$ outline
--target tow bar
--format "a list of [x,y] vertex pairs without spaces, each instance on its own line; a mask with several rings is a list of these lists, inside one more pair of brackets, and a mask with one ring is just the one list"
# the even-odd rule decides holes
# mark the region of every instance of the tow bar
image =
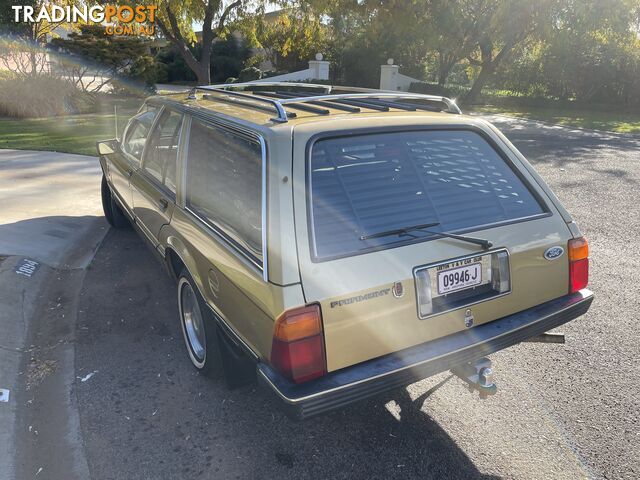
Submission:
[[497,387],[493,381],[493,373],[491,361],[488,358],[484,357],[475,361],[464,364],[451,370],[453,374],[465,382],[468,386],[470,391],[472,392],[477,390],[481,399],[485,399],[490,395],[494,395],[497,391]]
[[[485,357],[473,361],[451,369],[451,373],[461,379],[468,385],[470,392],[478,391],[481,399],[485,399],[489,396],[497,393],[497,387],[493,381],[493,373],[491,360]],[[525,340],[523,342],[540,343],[548,343],[565,344],[565,335],[561,333],[544,333]]]

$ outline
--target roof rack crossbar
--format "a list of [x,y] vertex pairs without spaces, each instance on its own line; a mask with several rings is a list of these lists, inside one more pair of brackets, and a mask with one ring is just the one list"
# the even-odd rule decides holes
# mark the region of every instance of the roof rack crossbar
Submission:
[[[313,104],[353,113],[358,113],[362,110],[358,107],[353,106],[349,106],[345,104],[339,104],[335,102],[312,100],[307,101]],[[283,92],[278,91],[274,92],[282,98],[292,98],[301,94],[298,92],[294,94],[287,92]]]
[[390,110],[388,106],[384,106],[375,104],[368,101],[362,100],[340,99],[336,99],[334,100],[327,100],[329,101],[343,104],[356,106],[370,109],[378,111],[387,112]]
[[[372,100],[341,100],[337,99],[331,100],[318,100],[314,98],[309,98],[308,102],[321,102],[329,105],[333,108],[356,108],[360,111],[359,107],[373,109],[379,111],[389,111],[389,107],[375,104],[372,105]],[[299,97],[315,97],[314,94],[297,92],[295,95],[288,95],[287,98],[295,98],[296,94]],[[363,93],[365,90],[368,91],[368,89],[357,89],[357,87],[349,87],[354,89],[352,91]],[[340,95],[347,96],[352,94],[337,94]],[[356,107],[348,107],[348,105],[352,105]]]
[[395,108],[400,110],[411,111],[415,112],[417,109],[416,107],[398,102],[378,100],[376,99],[370,99],[366,101],[376,105],[385,106],[391,108]]
[[[326,115],[331,114],[329,110],[325,108],[320,108],[309,105],[303,104],[290,104],[289,107],[322,115]],[[263,96],[272,97],[280,99],[281,98],[286,98],[274,92],[260,91],[259,95]],[[316,103],[314,102],[307,102],[310,103]]]
[[402,100],[411,99],[432,101],[444,103],[447,107],[447,112],[459,114],[462,113],[454,101],[446,97],[419,94],[403,92],[393,92],[379,91],[377,92],[358,93],[338,94],[332,94],[309,97],[303,97],[286,99],[279,101],[282,105],[299,102],[302,100],[311,98],[314,100],[342,100],[346,99],[359,101],[369,99],[378,100],[395,99]]
[[368,100],[371,102],[376,104],[385,105],[394,108],[410,111],[423,110],[425,111],[438,112],[442,111],[442,109],[434,106],[422,105],[414,103],[408,103],[402,102],[375,100]]
[[[301,83],[275,82],[266,81],[234,84],[225,84],[195,87],[189,95],[195,99],[195,91],[201,90],[211,93],[219,94],[223,100],[239,102],[246,106],[271,111],[272,107],[277,114],[271,121],[284,123],[296,114],[286,111],[285,106],[292,108],[325,115],[330,113],[328,109],[314,107],[314,105],[356,112],[360,110],[341,108],[335,104],[367,108],[380,111],[388,111],[392,108],[414,111],[418,109],[422,110],[437,111],[437,107],[410,102],[406,100],[419,100],[442,103],[446,106],[446,112],[460,114],[460,110],[454,101],[446,97],[403,92],[380,91],[376,90],[351,88],[342,88],[346,93],[332,93],[332,86]],[[316,92],[286,92],[254,91],[250,93],[249,87],[279,87],[283,88],[290,87],[324,90],[323,95]],[[242,88],[246,91],[237,91],[232,89]],[[269,106],[257,105],[257,101]]]

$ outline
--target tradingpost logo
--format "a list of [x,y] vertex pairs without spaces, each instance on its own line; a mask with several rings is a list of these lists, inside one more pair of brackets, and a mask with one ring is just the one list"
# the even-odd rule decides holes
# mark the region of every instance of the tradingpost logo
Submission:
[[140,5],[136,6],[107,4],[90,6],[86,5],[67,6],[51,5],[42,5],[39,9],[29,5],[12,5],[15,23],[38,23],[44,21],[51,23],[86,23],[105,24],[105,35],[142,35],[153,36],[155,32],[155,16],[158,5]]

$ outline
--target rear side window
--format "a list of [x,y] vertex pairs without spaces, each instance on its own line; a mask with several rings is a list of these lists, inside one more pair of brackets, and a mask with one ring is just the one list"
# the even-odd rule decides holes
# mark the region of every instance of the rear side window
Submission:
[[425,232],[411,231],[411,236],[398,234],[363,240],[361,236],[423,224],[440,223],[430,231],[459,232],[545,213],[542,206],[506,162],[483,137],[472,131],[450,131],[426,130],[420,131],[385,133],[323,139],[314,143],[311,152],[309,172],[310,206],[313,246],[316,259],[350,255],[434,236]]
[[213,226],[261,265],[262,261],[262,152],[261,145],[255,140],[229,131],[223,128],[206,124],[193,120],[188,148],[186,183],[186,205],[195,213]]

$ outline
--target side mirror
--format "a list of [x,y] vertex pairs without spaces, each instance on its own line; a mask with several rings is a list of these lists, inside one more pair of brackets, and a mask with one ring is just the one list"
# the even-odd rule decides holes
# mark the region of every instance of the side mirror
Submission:
[[119,150],[119,142],[115,139],[111,139],[113,140],[100,141],[96,143],[97,150],[99,155],[109,155],[114,153]]

